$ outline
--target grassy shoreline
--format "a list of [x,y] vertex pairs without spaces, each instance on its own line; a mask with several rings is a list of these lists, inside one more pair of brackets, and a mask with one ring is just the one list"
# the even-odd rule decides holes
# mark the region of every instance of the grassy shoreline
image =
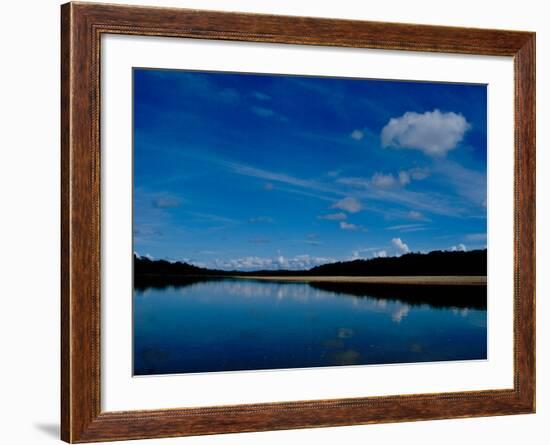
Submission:
[[246,276],[238,275],[234,275],[229,278],[240,279],[293,282],[318,282],[341,283],[391,284],[410,285],[465,285],[478,286],[487,284],[487,276],[274,276],[250,275]]

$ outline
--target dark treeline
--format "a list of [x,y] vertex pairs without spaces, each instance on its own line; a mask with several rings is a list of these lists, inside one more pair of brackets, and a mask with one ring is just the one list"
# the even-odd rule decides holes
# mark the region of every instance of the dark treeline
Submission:
[[487,249],[464,252],[434,251],[426,254],[418,253],[411,253],[398,257],[376,258],[365,260],[357,260],[327,264],[315,267],[308,271],[308,275],[323,276],[487,276]]
[[140,280],[162,281],[162,277],[170,277],[170,282],[177,276],[181,277],[200,276],[249,276],[253,275],[272,276],[469,276],[487,276],[487,249],[464,252],[435,251],[428,253],[411,253],[396,257],[362,259],[350,261],[330,263],[315,267],[308,270],[269,270],[247,271],[229,271],[203,268],[181,262],[171,262],[164,260],[152,260],[134,255],[134,273],[136,284]]

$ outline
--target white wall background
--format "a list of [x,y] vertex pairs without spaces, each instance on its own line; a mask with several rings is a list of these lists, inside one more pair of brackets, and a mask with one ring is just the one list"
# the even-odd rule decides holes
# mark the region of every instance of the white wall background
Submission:
[[[0,89],[0,202],[3,215],[0,219],[0,257],[2,310],[0,314],[0,407],[1,417],[0,442],[11,444],[39,444],[58,441],[59,392],[59,39],[59,0],[27,0],[23,2],[7,2],[2,6]],[[549,164],[550,131],[545,123],[550,119],[550,42],[549,13],[544,2],[535,0],[511,1],[507,0],[495,1],[463,0],[457,4],[437,0],[389,0],[380,2],[285,0],[133,0],[129,2],[118,0],[125,3],[358,19],[527,30],[537,31],[538,199],[538,233],[537,370],[538,376],[537,411],[535,415],[393,424],[174,439],[153,440],[146,443],[203,444],[221,445],[236,444],[272,444],[300,442],[326,443],[343,442],[348,444],[381,443],[463,444],[487,441],[506,445],[526,441],[532,444],[547,443],[550,417],[550,349],[547,344],[550,337],[550,306],[548,299],[550,279],[544,268],[550,263],[548,252],[550,237],[543,224],[550,216],[550,205],[542,190],[550,189],[550,181],[543,168]]]

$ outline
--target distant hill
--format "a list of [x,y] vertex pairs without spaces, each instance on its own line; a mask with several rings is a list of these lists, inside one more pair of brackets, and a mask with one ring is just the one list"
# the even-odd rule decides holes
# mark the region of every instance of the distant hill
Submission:
[[229,271],[203,268],[182,262],[171,262],[164,260],[152,260],[134,255],[134,274],[136,283],[141,280],[162,280],[162,276],[172,280],[177,277],[218,276],[246,276],[253,275],[276,276],[468,276],[487,276],[487,249],[464,252],[436,251],[428,253],[411,253],[396,257],[378,258],[330,263],[314,267],[308,270],[270,270],[248,271]]

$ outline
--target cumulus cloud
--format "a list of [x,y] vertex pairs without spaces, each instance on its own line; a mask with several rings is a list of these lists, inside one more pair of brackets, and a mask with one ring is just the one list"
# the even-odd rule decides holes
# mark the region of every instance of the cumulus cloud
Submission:
[[356,129],[351,132],[350,137],[355,140],[360,140],[364,138],[364,132],[360,130]]
[[459,251],[463,252],[467,251],[467,249],[465,245],[461,243],[458,243],[460,244],[451,247],[450,250],[454,252]]
[[379,250],[381,251],[374,252],[373,255],[374,257],[379,258],[384,258],[388,256],[387,251],[385,250]]
[[308,255],[308,254],[297,255],[293,257],[287,257],[280,254],[275,257],[267,257],[251,256],[229,259],[216,259],[214,262],[214,267],[227,270],[263,270],[261,269],[272,270],[284,269],[293,270],[305,270],[323,264],[337,261],[334,258]]
[[407,253],[410,251],[408,245],[404,243],[401,239],[402,238],[393,238],[391,241],[392,245],[397,249],[398,253],[403,254]]
[[463,138],[470,125],[462,115],[452,112],[443,112],[436,110],[421,114],[414,112],[406,112],[403,116],[391,119],[382,130],[381,135],[382,146],[387,147],[417,149],[430,156],[445,156],[447,152],[456,148]]
[[348,217],[345,213],[341,212],[336,212],[338,213],[334,213],[322,215],[318,216],[318,219],[328,220],[339,221],[344,220]]
[[354,187],[368,189],[369,187],[373,187],[377,189],[388,189],[401,186],[403,187],[409,184],[414,180],[420,180],[426,178],[429,174],[426,169],[414,168],[407,170],[403,170],[393,173],[375,172],[370,179],[360,178],[342,178],[338,179],[338,182],[343,184],[350,185]]
[[338,201],[331,206],[334,208],[346,211],[350,213],[355,213],[359,212],[362,208],[360,201],[355,198],[350,197],[346,197]]

